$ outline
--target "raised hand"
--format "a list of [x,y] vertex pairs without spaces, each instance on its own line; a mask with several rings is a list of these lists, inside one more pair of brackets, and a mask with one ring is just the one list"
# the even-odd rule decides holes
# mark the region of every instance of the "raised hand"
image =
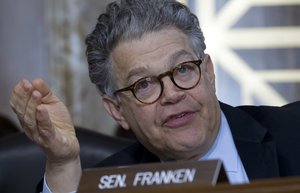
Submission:
[[[75,134],[74,127],[69,113],[66,107],[51,91],[45,82],[40,79],[34,79],[31,83],[27,80],[20,81],[15,87],[12,93],[10,101],[11,107],[17,115],[26,135],[43,149],[46,155],[46,173],[47,181],[50,181],[50,186],[54,187],[53,189],[58,191],[63,190],[69,190],[68,187],[59,188],[60,184],[60,180],[64,179],[65,187],[70,179],[72,185],[71,189],[75,189],[80,178],[81,172],[79,153],[79,144]],[[74,178],[73,174],[76,175],[76,181]]]

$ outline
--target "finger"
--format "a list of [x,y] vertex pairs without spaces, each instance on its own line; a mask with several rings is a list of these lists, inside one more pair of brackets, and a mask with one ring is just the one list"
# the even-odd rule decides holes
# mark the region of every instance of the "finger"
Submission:
[[10,98],[10,104],[12,108],[21,119],[24,115],[28,101],[29,101],[33,88],[33,87],[28,80],[23,80],[19,82],[15,87]]
[[48,147],[50,144],[51,139],[54,139],[54,128],[50,118],[49,113],[46,107],[42,104],[37,107],[36,114],[37,125],[39,138],[39,143],[43,144],[44,147]]
[[24,115],[23,120],[23,126],[26,133],[33,138],[33,137],[37,135],[38,132],[37,127],[36,112],[37,106],[41,104],[41,95],[39,91],[34,90],[27,104]]
[[33,80],[32,83],[33,86],[35,90],[37,90],[41,93],[42,97],[43,98],[52,93],[51,92],[51,91],[49,87],[42,79],[38,78],[37,78]]
[[[34,88],[38,90],[40,92],[42,96],[41,103],[44,104],[54,104],[60,102],[60,100],[54,95],[50,89],[50,87],[41,79],[34,79],[32,83]],[[52,114],[49,110],[49,115],[51,115]]]

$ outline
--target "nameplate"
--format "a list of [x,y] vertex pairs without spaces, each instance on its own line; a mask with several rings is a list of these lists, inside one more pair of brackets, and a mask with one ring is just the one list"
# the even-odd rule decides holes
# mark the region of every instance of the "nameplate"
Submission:
[[209,185],[212,186],[220,182],[228,182],[228,179],[224,170],[221,160],[209,160],[205,161],[195,161],[155,163],[115,167],[88,169],[84,169],[77,193],[95,193],[99,192],[106,193],[119,192],[117,193],[134,192],[141,190],[146,191],[151,189],[169,186],[180,186],[184,185],[197,186]]

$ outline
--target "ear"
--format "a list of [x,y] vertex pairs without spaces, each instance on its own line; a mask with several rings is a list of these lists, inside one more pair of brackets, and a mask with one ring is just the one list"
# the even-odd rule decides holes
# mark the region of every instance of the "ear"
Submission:
[[102,97],[102,101],[105,109],[108,114],[125,129],[128,130],[129,130],[129,126],[128,123],[125,118],[122,114],[121,108],[118,102],[107,95],[103,95]]
[[214,66],[210,56],[211,55],[205,54],[205,57],[203,62],[204,64],[204,70],[207,75],[208,80],[215,92],[216,92],[215,83],[215,79]]

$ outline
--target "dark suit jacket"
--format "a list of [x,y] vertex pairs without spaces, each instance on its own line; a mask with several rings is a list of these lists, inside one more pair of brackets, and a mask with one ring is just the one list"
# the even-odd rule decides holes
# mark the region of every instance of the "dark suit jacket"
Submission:
[[[260,106],[245,106],[233,107],[220,102],[221,108],[227,119],[232,133],[235,144],[244,166],[250,180],[254,179],[269,178],[284,176],[291,176],[300,175],[300,101],[280,107]],[[122,151],[106,159],[99,164],[98,167],[137,164],[141,163],[158,162],[159,160],[156,156],[151,153],[139,143],[135,143]]]

